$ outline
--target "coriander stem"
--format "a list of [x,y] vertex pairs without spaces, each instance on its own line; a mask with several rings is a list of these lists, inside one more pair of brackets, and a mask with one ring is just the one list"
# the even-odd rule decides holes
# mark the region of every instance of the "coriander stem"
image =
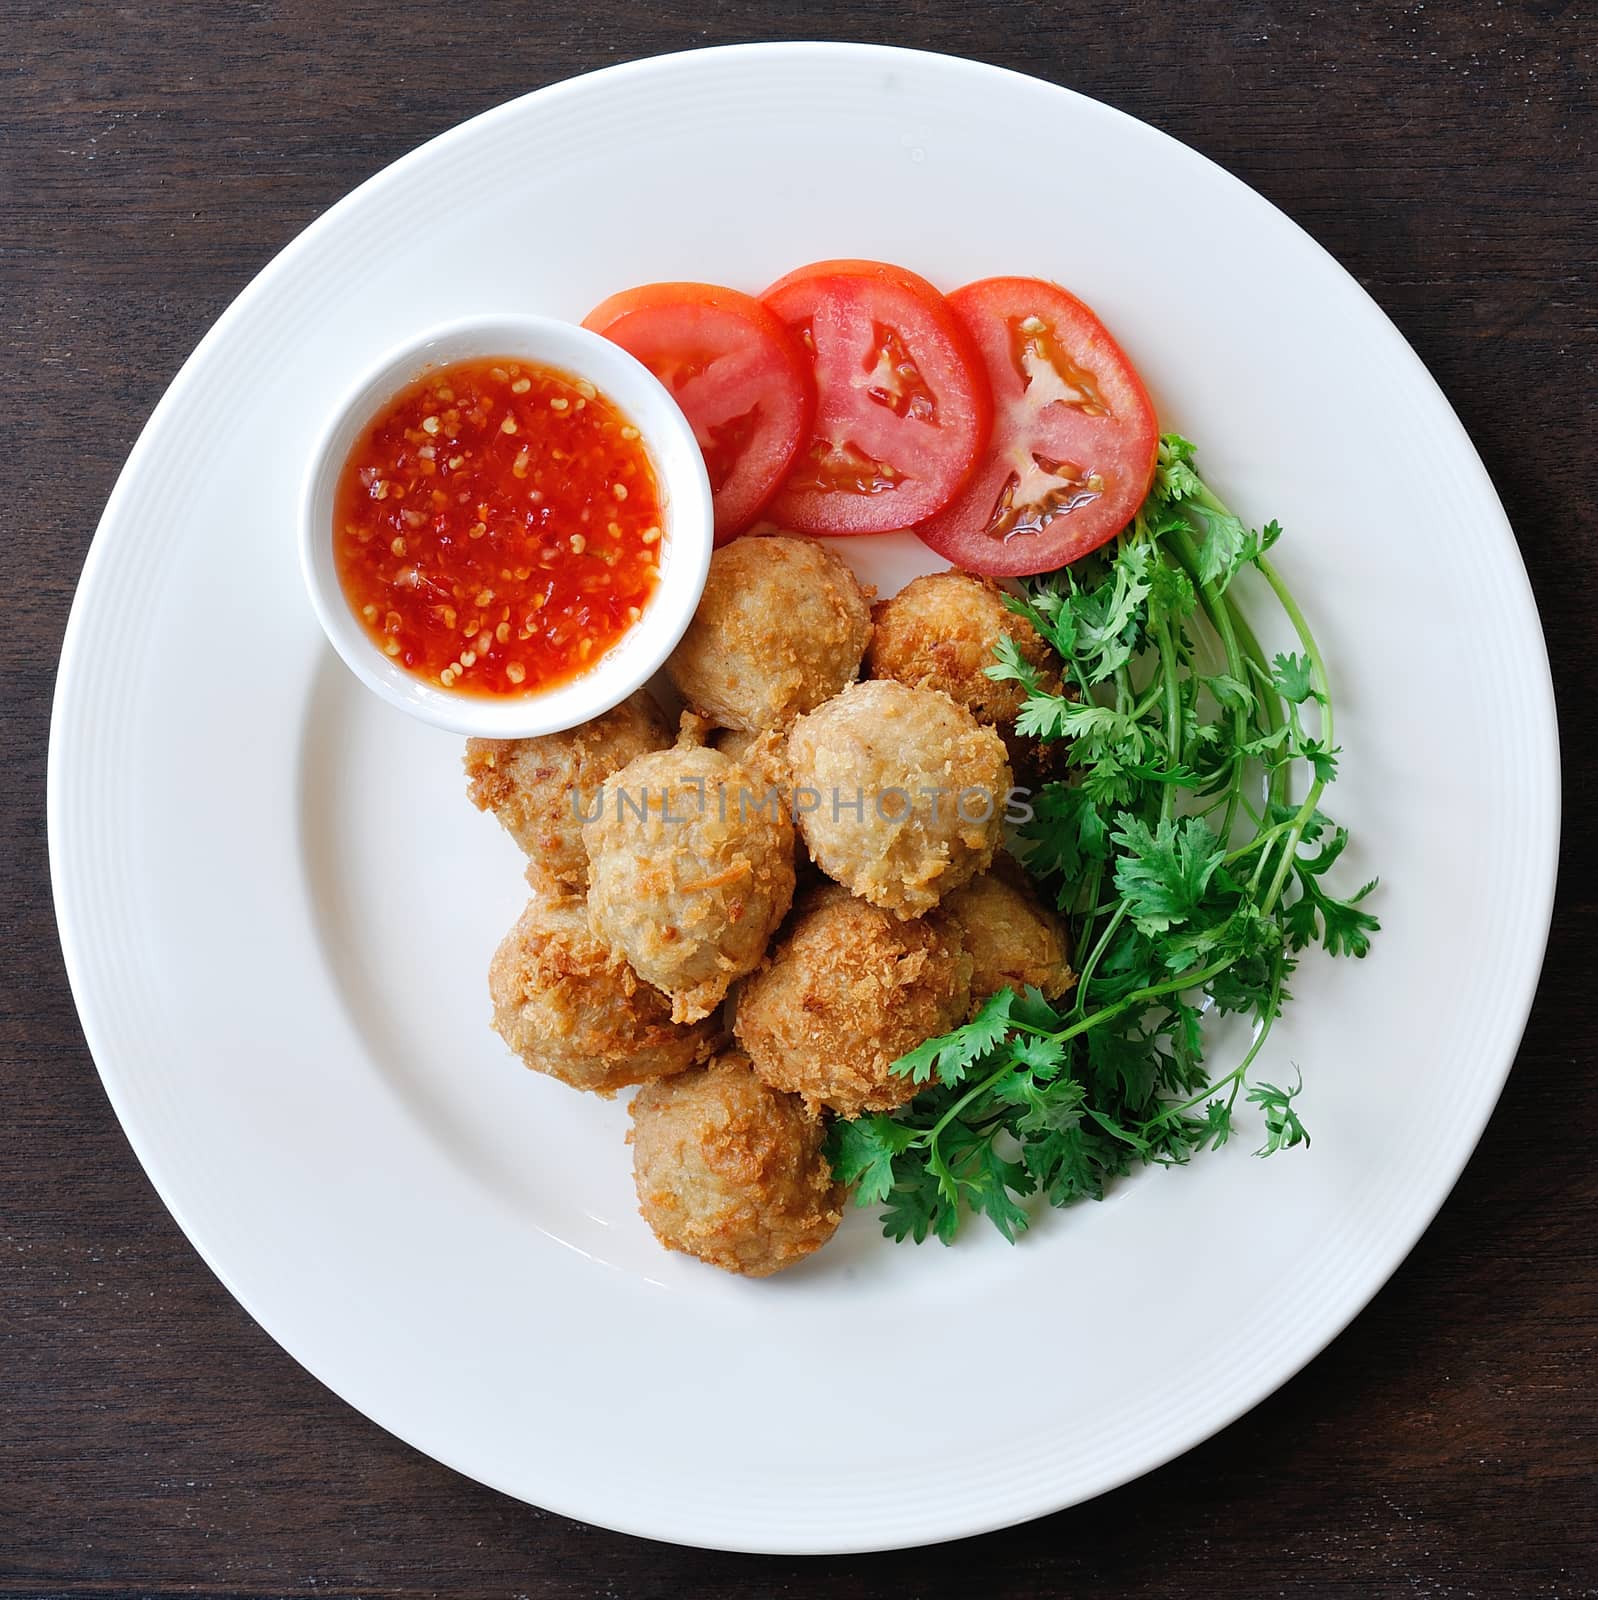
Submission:
[[[1180,765],[1182,754],[1182,716],[1180,695],[1179,662],[1168,619],[1162,618],[1158,625],[1156,636],[1161,663],[1163,686],[1165,734],[1169,762],[1172,770]],[[1174,784],[1165,784],[1162,789],[1160,814],[1162,821],[1169,819],[1174,806],[1175,788]]]
[[969,1105],[1012,1071],[1011,1063],[1007,1062],[954,1102],[932,1127],[918,1136],[917,1142],[924,1143],[929,1150],[936,1153],[938,1139],[943,1129]]
[[1052,1037],[1062,1043],[1124,1013],[1133,1006],[1142,1004],[1165,995],[1200,986],[1231,966],[1235,958],[1228,957],[1172,979],[1133,991],[1107,1006],[1054,1033]]
[[1223,863],[1228,866],[1270,843],[1276,837],[1290,830],[1294,822],[1290,819],[1264,828],[1245,844],[1233,850],[1226,855]]
[[1308,656],[1319,687],[1322,729],[1322,739],[1329,750],[1333,742],[1333,715],[1329,678],[1317,641],[1297,601],[1272,563],[1262,555],[1259,559],[1258,566],[1290,619]]
[[1109,923],[1094,945],[1078,977],[1077,988],[1073,1011],[1085,1015],[1085,1000],[1094,972],[1110,941],[1128,911],[1127,903],[1123,900],[1116,909]]
[[[1292,623],[1309,659],[1318,686],[1321,715],[1321,741],[1328,752],[1332,749],[1334,721],[1329,681],[1316,639],[1295,599],[1274,566],[1261,555],[1258,565]],[[1290,836],[1262,904],[1263,911],[1269,915],[1286,885],[1287,878],[1297,857],[1298,844],[1325,788],[1325,782],[1317,777],[1312,780],[1301,806],[1292,820]]]
[[1098,914],[1098,898],[1103,876],[1103,864],[1095,861],[1088,879],[1086,901],[1088,908],[1083,917],[1080,933],[1080,942],[1083,946],[1090,944]]
[[[1232,609],[1223,592],[1216,590],[1214,583],[1200,580],[1198,558],[1191,534],[1177,533],[1172,537],[1180,562],[1197,588],[1204,611],[1222,644],[1229,673],[1246,684],[1247,674],[1232,617]],[[1226,811],[1219,837],[1224,842],[1230,840],[1241,795],[1241,771],[1235,774],[1226,802]],[[1241,707],[1234,707],[1232,713],[1233,740],[1239,745],[1245,742],[1246,716]]]
[[1132,708],[1130,715],[1134,721],[1142,719],[1159,701],[1163,692],[1163,686],[1158,672],[1141,697]]
[[[1283,723],[1280,700],[1274,689],[1270,667],[1256,636],[1229,592],[1222,599],[1245,659],[1253,673],[1260,692],[1257,698],[1261,712],[1262,732],[1267,736]],[[1267,802],[1281,802],[1286,795],[1287,774],[1285,769],[1278,769],[1267,776]]]

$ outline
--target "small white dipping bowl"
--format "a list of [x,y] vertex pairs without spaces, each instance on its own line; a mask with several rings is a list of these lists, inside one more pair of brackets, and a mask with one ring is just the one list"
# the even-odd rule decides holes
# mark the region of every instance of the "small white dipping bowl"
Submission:
[[[703,459],[689,423],[663,386],[641,363],[613,343],[578,326],[534,315],[496,314],[463,320],[426,332],[387,356],[334,411],[312,455],[302,494],[300,537],[302,571],[317,618],[338,655],[367,687],[400,709],[441,728],[470,735],[509,738],[551,733],[576,726],[616,705],[658,672],[694,614],[705,583],[713,540],[712,495]],[[661,578],[655,592],[635,624],[590,667],[558,685],[520,695],[491,696],[452,691],[424,680],[388,658],[368,635],[346,601],[333,560],[333,507],[338,478],[360,434],[392,399],[425,372],[457,362],[496,357],[525,362],[590,382],[638,428],[655,473],[663,505]]]

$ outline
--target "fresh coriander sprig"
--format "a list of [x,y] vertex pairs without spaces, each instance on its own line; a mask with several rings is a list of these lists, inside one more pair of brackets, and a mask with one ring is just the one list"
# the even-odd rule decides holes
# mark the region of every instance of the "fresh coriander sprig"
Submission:
[[[1051,693],[1008,639],[987,672],[1026,691],[1018,730],[1044,740],[1070,740],[1070,775],[1041,789],[1019,844],[1027,865],[1070,921],[1080,973],[1068,1001],[1001,990],[965,1026],[913,1049],[893,1067],[925,1087],[903,1110],[835,1124],[830,1145],[835,1168],[861,1205],[884,1205],[884,1231],[894,1238],[953,1238],[966,1211],[982,1213],[1012,1241],[1031,1221],[1031,1196],[1057,1206],[1095,1197],[1138,1164],[1178,1164],[1231,1138],[1239,1099],[1260,1109],[1264,1154],[1310,1142],[1290,1090],[1249,1076],[1285,1003],[1299,953],[1317,941],[1332,955],[1365,956],[1378,921],[1364,906],[1375,880],[1344,899],[1326,881],[1349,841],[1319,806],[1337,768],[1332,699],[1325,662],[1304,614],[1267,555],[1282,535],[1277,523],[1249,530],[1197,475],[1192,444],[1172,434],[1162,440],[1153,488],[1130,528],[1111,546],[1062,571],[1026,581],[1010,602],[1062,657],[1066,692]],[[1256,568],[1294,630],[1299,648],[1267,659],[1232,587],[1245,566]],[[1205,1019],[1232,1012],[1251,1018],[1254,1037],[1233,1067],[1213,1073],[1206,1062]]]

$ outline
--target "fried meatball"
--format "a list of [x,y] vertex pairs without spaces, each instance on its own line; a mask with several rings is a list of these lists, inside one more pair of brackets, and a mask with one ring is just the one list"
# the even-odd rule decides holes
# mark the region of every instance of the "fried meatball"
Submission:
[[691,1028],[673,1024],[667,998],[638,979],[624,959],[609,952],[592,935],[581,899],[532,900],[497,950],[488,969],[494,1028],[527,1066],[575,1087],[609,1096],[618,1088],[682,1072],[709,1056],[716,1036],[708,1023]]
[[662,1244],[730,1272],[761,1278],[799,1262],[826,1243],[840,1222],[844,1197],[823,1153],[825,1127],[807,1114],[797,1097],[773,1091],[752,1074],[746,1058],[736,1051],[723,1054],[704,1068],[644,1087],[631,1106],[635,1181],[642,1214]]
[[919,1088],[910,1077],[889,1073],[892,1062],[927,1039],[957,1027],[968,1015],[972,966],[957,925],[940,913],[906,922],[830,884],[807,896],[768,962],[738,988],[733,1029],[758,1074],[770,1087],[799,1094],[811,1109],[828,1108],[847,1118],[894,1108],[910,1099]]
[[705,589],[692,623],[665,666],[669,677],[688,706],[728,728],[754,732],[785,728],[797,716],[819,705],[856,678],[871,632],[869,600],[846,563],[812,540],[778,536],[740,538],[714,552]]
[[1002,856],[991,870],[946,896],[941,909],[958,924],[972,962],[971,997],[975,1005],[1007,986],[1020,993],[1025,986],[1035,987],[1051,1000],[1073,988],[1076,978],[1070,967],[1070,941],[1061,918],[1042,904],[1030,887],[1023,873]]
[[897,594],[877,604],[873,611],[874,632],[863,668],[867,676],[945,692],[980,721],[996,728],[1004,739],[1015,771],[1031,776],[1049,775],[1055,764],[1051,747],[1016,732],[1015,723],[1026,693],[1014,680],[995,681],[984,670],[995,662],[995,647],[1001,634],[1011,637],[1023,658],[1037,670],[1041,688],[1050,693],[1061,693],[1061,663],[1029,621],[1006,608],[999,588],[992,581],[952,569],[914,579]]
[[1013,780],[1001,738],[945,694],[884,679],[856,684],[796,722],[787,742],[801,827],[812,857],[826,874],[866,899],[907,918],[925,913],[946,893],[988,867],[1002,838],[1004,815]]
[[671,733],[664,717],[649,694],[640,691],[611,710],[581,726],[557,734],[514,740],[468,739],[464,761],[469,799],[481,810],[490,810],[529,858],[528,877],[535,887],[552,892],[585,890],[587,883],[587,858],[581,841],[581,816],[590,810],[602,782],[638,755],[670,746]]
[[750,769],[709,748],[680,745],[673,749],[642,755],[605,781],[599,815],[583,825],[583,839],[589,859],[588,913],[595,935],[610,949],[626,957],[639,976],[671,996],[673,1020],[692,1023],[719,1005],[731,982],[758,965],[771,934],[789,910],[794,886],[793,823],[778,806],[760,807],[764,786]]

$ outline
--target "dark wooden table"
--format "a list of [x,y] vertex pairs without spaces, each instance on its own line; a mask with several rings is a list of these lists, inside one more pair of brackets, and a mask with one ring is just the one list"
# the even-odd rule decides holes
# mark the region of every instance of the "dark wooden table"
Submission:
[[[0,1590],[29,1595],[884,1595],[1588,1595],[1598,1594],[1598,1073],[1598,1004],[1592,979],[1595,602],[1594,397],[1594,11],[1590,3],[1133,4],[821,0],[769,24],[748,0],[653,5],[313,3],[8,4],[0,74],[0,324],[6,336],[0,702],[5,731],[0,840]],[[414,1454],[325,1392],[259,1331],[205,1270],[150,1190],[100,1092],[63,975],[49,901],[44,820],[45,751],[57,646],[94,522],[137,431],[186,353],[267,258],[354,184],[430,135],[521,91],[626,57],[751,38],[816,36],[895,42],[973,55],[1070,84],[1149,120],[1215,157],[1298,218],[1361,279],[1409,337],[1464,417],[1515,523],[1543,612],[1561,701],[1569,802],[1559,905],[1540,1001],[1503,1103],[1456,1193],[1411,1259],[1358,1322],[1300,1377],[1223,1435],[1140,1483],[1052,1519],[950,1548],[861,1559],[769,1560],[678,1550],[580,1526],[502,1498]]]

